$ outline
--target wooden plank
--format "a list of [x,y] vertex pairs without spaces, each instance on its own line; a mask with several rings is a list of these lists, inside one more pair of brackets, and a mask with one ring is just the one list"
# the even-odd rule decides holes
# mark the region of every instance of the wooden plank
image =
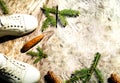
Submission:
[[[46,3],[45,0],[5,0],[9,8],[10,12],[10,14],[17,13],[23,13],[30,14],[38,18],[39,24],[36,30],[31,33],[21,37],[6,37],[0,38],[0,52],[6,54],[6,56],[8,56],[16,59],[30,64],[34,66],[39,69],[41,73],[41,77],[39,83],[45,83],[44,81],[44,77],[47,73],[50,70],[54,72],[64,80],[69,78],[72,72],[78,69],[85,67],[89,67],[91,62],[92,61],[94,56],[93,56],[96,52],[100,52],[102,56],[102,57],[98,66],[98,67],[102,72],[105,77],[105,83],[107,83],[107,78],[110,76],[111,72],[115,71],[116,73],[120,74],[119,69],[120,71],[120,60],[119,62],[120,56],[119,58],[120,51],[119,53],[120,45],[120,35],[119,37],[120,29],[120,25],[119,24],[120,20],[119,16],[120,14],[118,10],[120,9],[119,0],[96,0],[98,1],[90,0],[50,0]],[[47,36],[40,42],[30,50],[31,50],[35,51],[37,46],[44,48],[45,53],[48,54],[48,58],[44,59],[38,63],[37,64],[33,64],[34,59],[36,58],[32,58],[25,53],[21,53],[20,51],[24,44],[31,39],[41,34],[41,25],[45,18],[45,16],[40,9],[43,5],[43,3],[48,5],[46,6],[51,7],[58,5],[58,9],[60,10],[65,9],[72,9],[79,10],[81,14],[77,17],[75,18],[67,18],[68,24],[65,28],[61,26],[58,23],[57,28],[53,27],[49,27],[46,31]],[[0,10],[0,14],[3,15],[1,11]]]

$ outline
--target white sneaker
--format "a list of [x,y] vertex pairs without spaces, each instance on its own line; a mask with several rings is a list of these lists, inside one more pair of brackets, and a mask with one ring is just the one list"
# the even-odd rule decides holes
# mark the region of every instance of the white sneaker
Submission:
[[14,15],[2,16],[0,18],[0,37],[8,35],[17,36],[21,36],[31,32],[34,30],[35,30],[35,29],[38,25],[38,21],[37,20],[34,16],[25,14],[12,14]]
[[4,80],[9,82],[12,83],[36,83],[40,78],[40,72],[34,67],[26,63],[22,62],[12,59],[6,57],[2,54],[0,52],[0,78],[4,79]]

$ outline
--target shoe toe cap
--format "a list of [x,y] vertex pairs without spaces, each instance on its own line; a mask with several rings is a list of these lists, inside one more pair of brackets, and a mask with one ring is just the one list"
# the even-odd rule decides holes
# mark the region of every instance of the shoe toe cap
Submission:
[[24,82],[22,83],[35,83],[39,81],[40,77],[40,71],[39,71],[35,68],[31,66],[29,67],[28,68],[25,75],[24,80]]
[[24,19],[25,21],[26,28],[26,32],[30,32],[37,28],[38,24],[38,21],[36,17],[35,19],[35,17],[30,15],[26,15]]

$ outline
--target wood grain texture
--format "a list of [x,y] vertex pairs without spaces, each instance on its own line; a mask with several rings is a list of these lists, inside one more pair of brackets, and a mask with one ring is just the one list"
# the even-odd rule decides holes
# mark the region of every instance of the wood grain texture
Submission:
[[[10,14],[17,13],[24,13],[32,15],[36,17],[37,17],[39,25],[35,31],[31,33],[21,37],[6,37],[0,38],[0,52],[6,54],[6,56],[8,56],[27,63],[32,65],[39,69],[41,73],[41,77],[39,83],[45,83],[44,78],[48,71],[50,70],[54,72],[63,80],[68,79],[73,71],[80,69],[84,67],[89,67],[91,62],[92,61],[94,57],[93,55],[97,52],[101,53],[101,58],[99,63],[97,67],[99,68],[104,76],[105,80],[105,83],[107,83],[107,78],[112,74],[110,73],[114,71],[119,74],[118,75],[120,74],[119,69],[120,71],[120,34],[119,36],[120,30],[120,16],[119,18],[120,13],[119,11],[120,7],[119,0],[66,0],[48,0],[47,6],[50,7],[58,5],[58,9],[60,10],[65,9],[74,9],[80,11],[81,14],[78,17],[74,18],[69,18],[67,17],[68,24],[65,28],[61,26],[60,27],[59,23],[57,28],[53,27],[49,27],[45,32],[50,31],[54,33],[50,37],[49,34],[51,35],[51,33],[49,33],[48,34],[49,37],[43,38],[44,39],[32,48],[29,50],[33,50],[35,51],[37,46],[44,48],[45,53],[48,54],[48,58],[42,60],[38,63],[37,64],[33,64],[34,58],[32,58],[25,53],[21,53],[20,51],[22,47],[26,42],[40,34],[42,34],[41,29],[42,22],[45,20],[45,16],[40,9],[40,7],[42,7],[45,2],[45,0],[5,0],[9,8],[10,12]],[[95,80],[96,79],[92,78],[91,83]],[[0,10],[0,15],[3,15],[1,11]]]

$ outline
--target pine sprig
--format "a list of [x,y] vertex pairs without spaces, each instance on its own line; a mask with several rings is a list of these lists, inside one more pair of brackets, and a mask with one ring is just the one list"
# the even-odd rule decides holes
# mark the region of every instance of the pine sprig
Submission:
[[[52,16],[49,15],[49,10],[51,8],[47,9],[48,11],[44,11],[44,12],[46,16],[47,17],[43,23],[42,27],[42,31],[43,31],[48,28],[49,25],[54,26],[56,26],[56,19]],[[45,6],[44,8],[46,8]],[[42,10],[44,10],[43,8]]]
[[[65,10],[58,11],[58,14],[65,16],[69,16],[72,17],[77,16],[81,13],[79,11],[70,9],[63,9]],[[47,8],[44,4],[43,8],[40,9],[44,12],[47,11],[49,13],[56,14],[57,12],[56,11],[57,9],[55,7],[51,8]]]
[[96,77],[99,83],[104,83],[103,77],[100,70],[96,68],[101,55],[100,53],[96,53],[95,55],[96,55],[94,58],[93,63],[92,63],[90,68],[84,68],[80,70],[75,71],[71,76],[70,79],[65,81],[65,83],[72,83],[76,82],[80,79],[82,82],[83,83],[89,83],[89,79],[90,80],[93,73],[97,74],[96,75]]
[[44,7],[40,9],[44,12],[48,11],[46,12],[50,13],[56,14],[56,8],[55,7],[49,8],[45,5],[42,6]]
[[95,70],[96,78],[98,78],[98,82],[100,83],[104,83],[104,79],[102,74],[100,70],[97,68]]
[[39,57],[35,59],[33,63],[34,64],[40,61],[41,59],[41,57]]
[[79,15],[80,13],[80,12],[75,10],[69,9],[66,9],[59,11],[59,14],[64,16],[75,17]]
[[46,58],[47,58],[47,53],[46,55],[40,47],[38,47],[36,48],[37,52],[32,51],[28,51],[27,54],[33,57],[38,57],[34,60],[33,64],[34,62],[34,64],[40,61],[41,59]]
[[94,55],[96,55],[93,61],[93,63],[90,68],[88,72],[88,76],[85,80],[85,83],[88,83],[93,73],[94,72],[100,58],[101,54],[97,53]]
[[[49,25],[54,26],[58,27],[57,26],[57,21],[59,21],[61,25],[65,27],[68,23],[65,17],[75,17],[79,15],[80,14],[79,11],[70,9],[65,9],[60,11],[58,10],[58,6],[50,8],[46,7],[48,6],[43,5],[43,8],[40,9],[43,11],[47,18],[46,19],[43,23],[42,27],[42,31],[44,31]],[[53,16],[49,15],[52,14],[57,17],[56,18],[56,20]]]
[[46,30],[49,25],[54,26],[56,26],[56,19],[52,16],[48,16],[48,17],[43,23],[42,28],[42,32],[43,30],[44,32],[45,28]]
[[83,81],[86,79],[87,75],[89,69],[87,68],[83,68],[85,69],[77,70],[72,74],[70,79],[65,82],[67,83],[71,83],[75,82],[80,79]]
[[39,57],[46,58],[47,58],[47,54],[44,53],[42,49],[43,48],[38,47],[36,48],[39,54],[40,55],[42,55]]
[[43,50],[39,47],[37,47],[36,50],[38,51],[39,55],[43,54]]
[[28,52],[27,53],[27,54],[32,56],[32,57],[40,55],[36,52],[30,51]]
[[56,26],[56,19],[52,16],[47,17],[49,18],[50,24],[52,26]]
[[60,14],[58,18],[61,24],[61,25],[65,27],[68,23],[65,17],[66,16],[61,15]]
[[48,18],[46,20],[45,18],[45,22],[44,20],[41,30],[42,28],[42,31],[46,30],[50,23]]

